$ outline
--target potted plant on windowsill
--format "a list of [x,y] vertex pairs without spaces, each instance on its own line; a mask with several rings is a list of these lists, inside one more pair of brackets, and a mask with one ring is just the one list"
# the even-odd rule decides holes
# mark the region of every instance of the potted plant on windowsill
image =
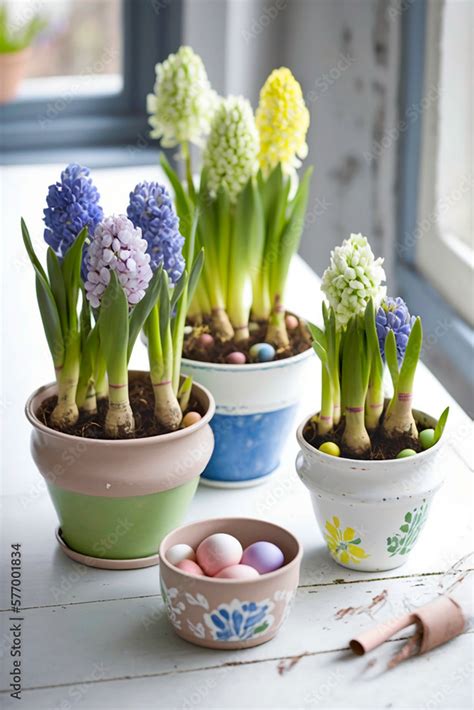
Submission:
[[[35,272],[38,304],[56,375],[56,383],[39,388],[27,401],[26,414],[33,427],[31,446],[33,458],[46,483],[60,522],[59,542],[70,557],[92,566],[124,569],[157,564],[160,539],[181,522],[212,452],[213,438],[209,423],[215,409],[211,393],[187,377],[180,377],[181,348],[186,310],[202,267],[203,255],[199,251],[189,273],[185,270],[178,220],[165,189],[155,183],[140,183],[132,194],[136,198],[135,223],[123,214],[104,218],[97,192],[86,169],[72,164],[63,171],[60,182],[50,186],[45,213],[45,240],[49,244],[46,270],[37,258],[26,226],[22,220],[23,240]],[[143,326],[148,332],[150,372],[128,372],[128,364],[136,338]],[[146,218],[159,195],[159,208],[151,228]],[[187,246],[192,247],[193,229]]]
[[[301,449],[296,464],[299,476],[310,491],[317,521],[333,558],[340,564],[353,569],[375,571],[391,569],[403,564],[416,541],[427,516],[433,496],[442,483],[443,473],[436,460],[448,414],[447,408],[437,421],[432,415],[411,408],[415,372],[422,346],[422,328],[420,318],[411,317],[402,299],[386,298],[382,282],[385,278],[381,259],[375,260],[366,238],[359,235],[353,235],[331,254],[331,264],[323,275],[322,288],[330,305],[323,304],[324,329],[310,324],[314,348],[322,364],[322,398],[319,412],[303,421],[296,434]],[[394,392],[390,399],[384,399],[383,377],[385,363],[390,373]]]
[[6,5],[1,5],[0,10],[0,105],[13,100],[17,94],[19,86],[26,73],[31,54],[31,46],[38,34],[44,29],[46,22],[35,14],[29,21],[16,31],[12,31],[12,24]]
[[[300,182],[296,171],[307,152],[305,140],[310,118],[300,86],[286,67],[274,71],[263,86],[256,118],[247,99],[231,96],[219,100],[210,87],[202,60],[187,46],[156,67],[155,93],[148,98],[153,137],[160,138],[163,147],[179,145],[186,169],[183,184],[162,154],[161,163],[174,189],[176,207],[186,237],[196,211],[198,215],[196,248],[205,248],[206,258],[202,274],[189,310],[182,371],[197,377],[210,388],[216,399],[217,412],[212,424],[216,442],[214,454],[201,480],[219,486],[246,486],[261,482],[278,466],[280,454],[293,421],[312,352],[307,324],[284,308],[284,293],[291,258],[297,249],[304,226],[312,168],[308,168]],[[194,180],[190,149],[191,142],[203,148],[202,167],[198,180]]]

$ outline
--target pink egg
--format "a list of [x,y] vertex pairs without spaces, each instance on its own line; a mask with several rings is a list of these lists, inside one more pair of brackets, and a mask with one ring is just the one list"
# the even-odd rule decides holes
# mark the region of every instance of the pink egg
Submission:
[[212,335],[207,333],[204,333],[200,335],[198,339],[198,343],[202,348],[206,349],[211,348],[214,344],[214,339]]
[[293,330],[297,328],[299,324],[299,322],[297,318],[293,315],[289,314],[290,315],[287,315],[285,320],[286,326],[288,330]]
[[197,561],[207,575],[214,576],[223,569],[238,564],[241,560],[243,550],[239,541],[231,535],[224,533],[217,533],[207,537],[201,542],[196,551]]
[[244,580],[249,579],[254,579],[260,576],[256,569],[250,566],[242,564],[237,564],[225,568],[220,571],[214,578],[227,579],[240,579]]
[[199,565],[195,562],[189,559],[184,559],[176,565],[178,569],[186,573],[197,576],[205,576],[203,571]]
[[202,419],[201,415],[197,412],[193,411],[189,411],[184,417],[182,421],[182,424],[184,428],[191,426],[191,425],[196,423]]
[[166,553],[166,559],[172,564],[176,566],[183,560],[189,560],[196,561],[195,553],[192,547],[186,544],[176,544],[169,549]]
[[229,353],[226,357],[226,362],[230,364],[245,364],[246,360],[246,358],[245,354],[239,351]]
[[242,558],[242,564],[254,567],[261,575],[275,570],[281,567],[284,563],[284,556],[282,551],[277,546],[270,542],[266,541],[258,541],[247,547],[244,552]]

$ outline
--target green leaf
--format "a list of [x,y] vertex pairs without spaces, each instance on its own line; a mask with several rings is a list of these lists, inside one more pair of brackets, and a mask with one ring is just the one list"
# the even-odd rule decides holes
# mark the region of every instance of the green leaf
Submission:
[[23,240],[27,253],[33,266],[38,274],[47,282],[47,276],[40,262],[35,253],[31,240],[26,224],[23,218],[21,218],[21,228]]
[[184,413],[189,405],[190,395],[191,394],[193,381],[191,376],[187,375],[184,379],[180,387],[177,395],[181,410]]
[[320,328],[311,322],[307,320],[307,325],[313,340],[320,344],[322,347],[327,348],[327,342],[326,333]]
[[187,301],[189,304],[192,300],[201,274],[205,258],[204,250],[205,249],[201,248],[196,257],[194,261],[192,266],[188,284]]
[[129,332],[127,354],[127,361],[129,361],[137,338],[147,318],[158,299],[161,287],[161,277],[162,267],[160,266],[153,275],[149,283],[144,296],[139,303],[134,306],[129,318]]
[[84,227],[79,233],[65,255],[61,265],[66,294],[68,313],[68,324],[70,329],[75,329],[77,322],[77,308],[78,298],[81,281],[81,275],[82,253],[85,241],[88,236],[88,228]]
[[313,170],[310,166],[306,171],[295,196],[290,206],[290,215],[279,240],[278,257],[275,263],[275,276],[272,276],[271,286],[277,292],[281,292],[285,284],[292,256],[296,253],[305,224],[305,217],[309,195],[310,181]]
[[400,526],[400,531],[406,533],[409,531],[409,526],[408,524],[404,524]]
[[170,304],[171,312],[173,312],[178,301],[182,295],[187,284],[188,280],[188,271],[184,270],[180,278],[173,288],[171,296]]
[[161,285],[158,302],[159,320],[159,325],[161,342],[164,343],[166,339],[166,333],[170,323],[170,316],[171,312],[168,279],[167,273],[162,270]]
[[398,388],[399,373],[397,355],[397,349],[395,336],[393,331],[389,330],[386,337],[385,344],[385,356],[387,364],[391,377],[394,389],[394,396],[396,396],[397,386]]
[[171,166],[164,153],[160,153],[160,163],[173,189],[175,196],[176,209],[180,222],[180,228],[183,235],[187,239],[190,233],[192,221],[191,217],[192,213],[192,204],[177,174]]
[[421,351],[422,343],[422,328],[421,319],[417,317],[409,335],[404,357],[400,370],[399,383],[404,392],[410,392],[412,391],[415,372]]
[[437,423],[435,428],[433,441],[433,445],[437,443],[440,439],[442,435],[446,425],[449,413],[449,407],[446,408],[441,415]]
[[128,302],[123,288],[119,282],[115,271],[110,271],[110,281],[102,297],[98,323],[99,325],[100,348],[106,362],[109,381],[115,384],[125,384],[127,380],[129,325]]
[[412,519],[412,515],[411,512],[407,512],[404,518],[405,522],[410,523]]
[[60,319],[55,300],[52,292],[46,280],[38,273],[36,273],[36,295],[44,330],[55,368],[62,367],[64,360],[65,348]]
[[65,335],[68,330],[68,317],[66,291],[63,275],[60,263],[58,258],[54,251],[49,247],[47,251],[47,267],[50,285],[57,307],[60,319],[63,334]]

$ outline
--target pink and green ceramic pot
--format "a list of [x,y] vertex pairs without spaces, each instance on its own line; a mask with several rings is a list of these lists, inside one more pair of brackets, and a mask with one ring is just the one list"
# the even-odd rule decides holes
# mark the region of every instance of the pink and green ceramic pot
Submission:
[[[428,516],[433,497],[443,482],[443,467],[437,459],[445,437],[430,449],[410,457],[390,460],[356,460],[328,455],[316,449],[304,439],[303,432],[308,421],[307,417],[298,428],[297,437],[300,448],[296,461],[298,475],[310,493],[317,522],[330,554],[337,563],[350,569],[373,572],[389,570],[403,565],[417,542]],[[436,427],[436,420],[423,412],[413,410],[415,420],[427,427]]]
[[212,431],[209,424],[215,409],[213,397],[204,387],[194,383],[192,396],[199,402],[205,414],[199,422],[176,432],[148,438],[120,440],[96,440],[69,435],[53,430],[41,422],[36,414],[43,400],[55,394],[55,385],[51,384],[38,389],[26,403],[26,415],[33,427],[31,438],[31,453],[40,473],[44,478],[59,519],[58,540],[64,552],[77,561],[96,567],[124,569],[150,566],[158,563],[158,548],[165,535],[181,523],[196,490],[200,476],[211,456],[214,443]]

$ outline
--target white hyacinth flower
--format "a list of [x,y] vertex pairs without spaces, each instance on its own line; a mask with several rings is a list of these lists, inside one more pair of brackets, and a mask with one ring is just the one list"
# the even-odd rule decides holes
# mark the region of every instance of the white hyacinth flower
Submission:
[[339,327],[345,327],[352,316],[364,313],[368,300],[372,299],[377,309],[386,294],[386,287],[381,284],[386,279],[383,267],[383,258],[375,258],[367,238],[360,234],[351,234],[350,238],[344,241],[342,245],[335,248],[331,253],[330,265],[323,274],[321,288],[335,312]]
[[97,225],[87,255],[87,279],[85,285],[87,298],[93,308],[98,308],[104,293],[110,280],[110,271],[116,271],[118,279],[124,290],[130,307],[136,305],[143,297],[152,275],[150,264],[150,256],[146,253],[148,244],[142,237],[141,228],[135,228],[132,222],[124,215],[114,215],[105,219]]
[[226,186],[231,202],[235,202],[237,197],[248,181],[251,176],[255,174],[258,166],[259,138],[252,109],[248,100],[240,96],[230,96],[226,99],[221,101],[213,120],[210,133],[203,158],[204,164],[208,172],[208,184],[211,194],[216,194],[221,186]]
[[218,103],[218,96],[212,89],[202,60],[189,46],[182,46],[176,54],[172,54],[163,62],[156,65],[156,80],[153,94],[147,95],[147,109],[150,114],[149,122],[152,127],[151,137],[161,139],[162,147],[173,147],[181,143],[190,142],[200,146],[203,139],[209,132],[212,119]]

